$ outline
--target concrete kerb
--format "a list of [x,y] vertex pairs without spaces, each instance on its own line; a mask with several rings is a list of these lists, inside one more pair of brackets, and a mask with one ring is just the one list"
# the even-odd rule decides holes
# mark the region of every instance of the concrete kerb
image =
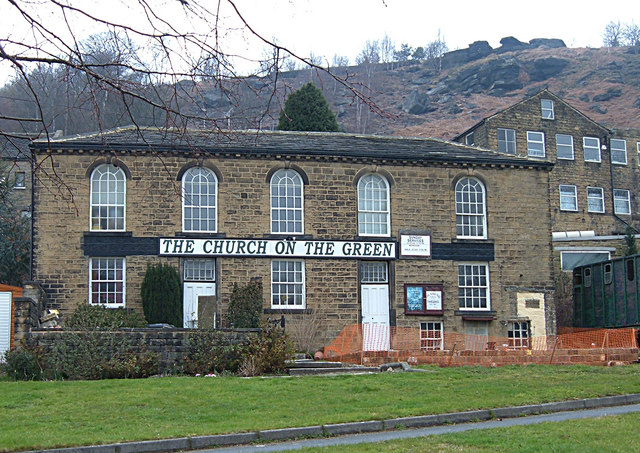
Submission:
[[191,437],[100,445],[43,450],[37,452],[56,453],[145,453],[209,448],[223,446],[248,444],[259,441],[269,441],[292,440],[302,437],[314,437],[344,435],[404,428],[420,428],[440,425],[484,421],[496,418],[512,418],[535,414],[550,413],[604,407],[619,406],[640,403],[640,393],[612,396],[501,408],[422,416],[396,418],[379,421],[368,421],[266,430],[253,432]]

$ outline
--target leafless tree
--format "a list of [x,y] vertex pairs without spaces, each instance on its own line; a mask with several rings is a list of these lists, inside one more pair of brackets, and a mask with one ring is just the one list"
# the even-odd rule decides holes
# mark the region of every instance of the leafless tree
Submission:
[[603,43],[605,47],[618,47],[622,45],[623,29],[620,21],[615,22],[611,21],[606,25],[605,30],[603,36]]
[[379,44],[381,62],[386,64],[388,69],[393,69],[394,58],[395,54],[395,44],[387,34],[385,33]]
[[[364,103],[369,110],[383,114],[370,97],[344,77],[335,76],[315,58],[298,55],[283,45],[262,36],[247,22],[234,0],[170,0],[160,3],[143,0],[84,2],[77,0],[8,0],[2,14],[12,18],[14,27],[0,31],[0,63],[13,67],[16,75],[5,97],[16,97],[17,101],[0,98],[0,136],[8,137],[37,132],[48,139],[57,129],[83,131],[73,112],[83,112],[78,117],[102,130],[117,124],[151,125],[174,128],[186,135],[190,128],[205,125],[215,132],[232,123],[231,115],[247,113],[234,109],[239,97],[266,93],[268,101],[255,116],[259,125],[273,103],[278,104],[278,91],[284,87],[279,75],[284,59],[288,58],[315,71],[322,72],[344,87],[352,100]],[[231,33],[241,33],[243,42],[253,42],[252,47],[270,49],[264,57],[248,55],[232,47]],[[211,115],[211,104],[220,105],[224,113],[218,117]],[[24,101],[22,109],[5,109],[10,104]],[[49,165],[49,174],[55,178],[55,165]],[[89,30],[97,35],[85,40]],[[54,161],[52,156],[36,165]]]
[[448,47],[439,29],[438,34],[436,39],[428,43],[425,49],[426,55],[426,59],[433,67],[438,73],[442,71],[442,58],[447,51],[448,51]]
[[627,46],[640,47],[640,27],[633,22],[624,26],[623,35],[624,41]]

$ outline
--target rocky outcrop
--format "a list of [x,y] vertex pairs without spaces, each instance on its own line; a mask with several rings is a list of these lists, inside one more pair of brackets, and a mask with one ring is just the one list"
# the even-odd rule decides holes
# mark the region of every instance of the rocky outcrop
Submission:
[[592,100],[595,102],[605,102],[617,97],[620,97],[622,94],[622,90],[619,88],[609,88],[606,93],[599,94],[594,96]]
[[522,88],[523,86],[520,76],[521,67],[515,58],[500,58],[488,62],[479,67],[475,66],[467,68],[454,75],[452,79],[447,82],[451,90],[467,93],[477,93],[488,91],[494,95],[500,95],[510,91]]
[[566,48],[566,45],[563,40],[559,39],[536,38],[529,41],[531,48],[536,48],[540,47],[549,48]]
[[551,56],[552,57],[541,58],[533,61],[532,66],[528,70],[531,81],[542,81],[560,74],[569,63],[568,60]]
[[432,105],[429,95],[420,92],[414,89],[405,99],[402,104],[401,109],[406,113],[418,115],[430,112],[437,110],[437,106]]

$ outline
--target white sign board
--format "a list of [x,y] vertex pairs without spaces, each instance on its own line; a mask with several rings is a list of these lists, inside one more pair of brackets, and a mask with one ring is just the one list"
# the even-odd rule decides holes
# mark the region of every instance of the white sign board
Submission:
[[431,236],[427,235],[408,235],[401,235],[400,248],[400,256],[426,257],[431,257]]
[[176,238],[159,238],[159,255],[164,256],[221,256],[286,257],[313,258],[396,259],[396,242],[360,241],[326,241],[247,239],[198,239]]

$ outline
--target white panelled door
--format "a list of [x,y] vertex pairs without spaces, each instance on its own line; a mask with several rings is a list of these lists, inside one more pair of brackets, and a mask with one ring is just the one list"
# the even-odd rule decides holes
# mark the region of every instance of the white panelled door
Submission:
[[11,323],[11,316],[12,292],[0,292],[0,359],[1,361],[4,354],[10,347]]
[[198,298],[201,296],[215,296],[215,282],[184,282],[183,301],[183,327],[188,328],[198,328]]
[[363,330],[363,351],[369,351],[388,350],[390,345],[389,320],[389,288],[388,284],[361,284],[361,291],[362,318]]

